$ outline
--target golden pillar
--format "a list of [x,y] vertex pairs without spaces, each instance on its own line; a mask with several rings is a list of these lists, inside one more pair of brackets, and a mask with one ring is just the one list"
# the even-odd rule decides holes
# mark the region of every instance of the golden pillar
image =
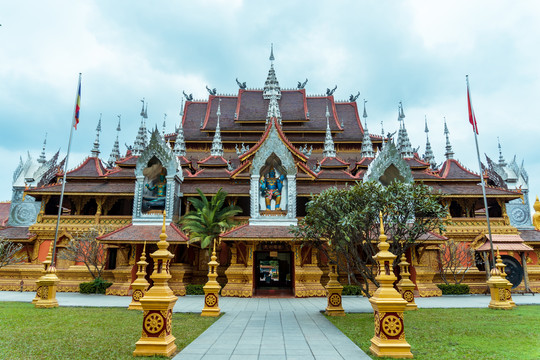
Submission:
[[415,285],[410,279],[410,273],[409,268],[410,264],[406,260],[406,255],[402,253],[401,261],[399,264],[400,268],[400,272],[401,278],[397,285],[400,292],[402,296],[407,302],[405,310],[416,310],[418,309],[417,305],[415,301],[414,293]]
[[56,267],[51,266],[52,260],[52,248],[53,244],[52,241],[45,261],[43,262],[44,266],[43,274],[36,282],[37,288],[36,295],[32,302],[36,308],[51,308],[59,306],[56,297],[57,286],[60,280],[58,278],[56,274]]
[[133,290],[132,297],[132,302],[129,304],[128,309],[143,310],[143,308],[140,302],[140,299],[143,298],[146,291],[150,285],[146,279],[146,268],[148,264],[146,261],[146,257],[145,250],[146,242],[145,240],[142,253],[139,262],[137,262],[137,268],[138,270],[136,274],[137,278],[132,282],[131,286]]
[[144,314],[143,315],[143,325],[141,338],[137,341],[135,350],[133,356],[150,356],[157,355],[169,357],[176,351],[177,347],[174,342],[175,338],[172,334],[172,310],[178,298],[174,296],[173,292],[168,285],[168,281],[171,277],[169,268],[171,259],[175,256],[168,249],[165,220],[166,215],[164,211],[162,231],[160,235],[160,240],[157,244],[158,250],[150,255],[153,259],[154,263],[154,268],[151,277],[153,281],[153,285],[140,300]]
[[216,280],[217,276],[217,268],[219,265],[217,261],[215,240],[214,239],[213,249],[211,259],[207,266],[209,266],[208,281],[203,288],[205,294],[204,303],[204,307],[201,313],[201,316],[220,316],[219,299],[219,291],[221,290],[221,286],[219,284]]
[[370,351],[377,357],[408,358],[414,357],[410,350],[410,345],[405,341],[404,320],[403,314],[408,302],[393,288],[393,283],[397,279],[392,270],[392,263],[397,256],[388,251],[390,246],[387,242],[387,237],[384,233],[383,221],[381,212],[380,217],[380,241],[378,246],[379,252],[373,257],[378,264],[378,273],[376,279],[380,285],[373,295],[369,300],[374,310],[374,316],[375,334],[371,341]]
[[330,279],[326,285],[327,295],[328,304],[326,308],[326,315],[333,316],[345,316],[344,310],[342,306],[342,295],[343,286],[339,283],[338,278],[337,269],[337,265],[331,263],[330,267],[330,271],[328,275]]
[[489,287],[491,296],[491,300],[488,307],[494,309],[500,309],[509,310],[516,306],[511,297],[511,290],[512,285],[506,278],[506,273],[504,273],[504,267],[505,267],[499,254],[499,250],[497,247],[496,267],[491,270],[491,276],[487,283]]

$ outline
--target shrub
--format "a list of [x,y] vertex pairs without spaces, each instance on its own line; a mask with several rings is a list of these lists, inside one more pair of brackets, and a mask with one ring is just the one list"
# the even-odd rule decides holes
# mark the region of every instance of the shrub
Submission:
[[186,285],[186,295],[204,295],[203,285],[201,284],[190,284]]
[[454,295],[469,294],[470,292],[469,286],[465,284],[437,284],[438,288],[442,290],[442,294],[445,295]]
[[343,288],[342,295],[362,295],[362,290],[360,286],[356,285],[344,285]]
[[79,286],[80,293],[85,294],[105,294],[107,288],[111,286],[113,284],[110,282],[108,282],[100,278],[95,278],[92,282],[88,282],[80,283]]

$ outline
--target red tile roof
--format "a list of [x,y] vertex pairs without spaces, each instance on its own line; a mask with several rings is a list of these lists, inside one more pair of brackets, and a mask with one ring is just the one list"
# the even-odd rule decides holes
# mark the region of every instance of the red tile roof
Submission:
[[1,203],[0,204],[0,227],[6,226],[7,222],[9,218],[10,209],[11,203],[9,202],[3,202]]
[[[160,225],[137,225],[129,224],[112,232],[99,237],[96,239],[106,242],[122,242],[126,241],[133,242],[155,242],[159,241],[159,235],[161,234],[162,226]],[[173,223],[166,226],[167,241],[173,243],[186,242],[188,239],[186,235]]]
[[25,240],[29,241],[31,239],[36,235],[28,231],[29,227],[7,227],[4,229],[0,230],[0,237],[9,240],[25,241]]
[[[496,234],[492,234],[492,238],[493,246],[494,250],[498,249],[504,251],[531,251],[534,249],[529,246],[524,244],[522,238],[518,235]],[[487,237],[485,243],[475,250],[477,251],[489,251],[491,247]]]
[[326,157],[321,160],[320,164],[322,169],[339,168],[343,169],[344,168],[348,168],[350,164],[344,161],[337,157]]
[[82,178],[102,176],[107,170],[103,165],[100,159],[96,157],[87,157],[78,167],[70,171],[68,171],[67,176],[71,178],[78,177]]
[[445,179],[466,180],[476,180],[480,183],[480,178],[479,174],[477,174],[467,169],[456,160],[454,159],[447,159],[443,164],[439,172],[440,176]]
[[260,240],[264,239],[281,240],[292,240],[295,236],[289,232],[289,226],[256,226],[248,224],[244,224],[229,231],[224,233],[221,237],[224,240]]
[[228,161],[222,156],[211,156],[211,155],[202,160],[196,163],[200,166],[226,166],[228,165]]
[[[84,182],[67,181],[65,188],[65,194],[84,193],[92,193],[121,194],[133,194],[135,187],[135,181],[115,181],[104,180],[100,181]],[[52,185],[48,185],[41,187],[28,189],[26,192],[30,194],[60,194],[62,185],[60,184],[54,184]]]
[[540,231],[538,230],[521,230],[520,233],[521,238],[525,241],[528,242],[535,242],[540,243]]

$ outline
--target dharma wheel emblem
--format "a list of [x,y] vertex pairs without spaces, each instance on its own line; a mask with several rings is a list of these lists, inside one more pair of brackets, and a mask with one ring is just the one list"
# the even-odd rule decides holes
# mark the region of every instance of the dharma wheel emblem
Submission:
[[329,301],[330,305],[335,306],[339,306],[341,303],[341,296],[338,294],[333,294],[329,297]]
[[382,329],[384,334],[391,337],[397,336],[402,330],[403,326],[402,325],[401,320],[398,316],[394,315],[388,315],[383,319],[382,324]]
[[164,320],[162,316],[160,314],[156,313],[151,313],[153,314],[148,315],[144,321],[144,327],[146,331],[152,334],[154,334],[160,332],[163,328],[164,324]]
[[139,301],[144,295],[144,293],[140,290],[138,289],[134,291],[132,295],[132,299],[135,301]]
[[208,307],[212,307],[215,306],[218,300],[215,294],[210,293],[209,295],[208,293],[205,299],[205,303]]
[[412,291],[410,290],[406,290],[403,294],[403,298],[408,302],[410,302],[414,301],[414,295]]

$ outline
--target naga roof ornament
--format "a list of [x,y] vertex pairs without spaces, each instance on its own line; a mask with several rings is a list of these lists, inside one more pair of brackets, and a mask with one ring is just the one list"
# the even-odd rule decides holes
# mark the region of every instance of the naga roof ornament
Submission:
[[220,97],[218,104],[218,108],[216,113],[217,117],[217,123],[215,132],[211,149],[211,156],[223,156],[223,152],[224,153],[221,139],[220,128],[220,118],[221,112],[220,107],[221,99]]
[[93,145],[93,149],[91,151],[91,157],[98,157],[100,153],[99,146],[99,138],[101,130],[101,123],[102,115],[100,112],[100,116],[96,129],[96,137]]
[[324,144],[323,157],[336,157],[336,153],[332,136],[329,123],[329,119],[330,115],[328,107],[328,102],[326,105],[326,125],[327,123],[326,131],[326,135]]
[[361,157],[369,158],[373,158],[374,156],[373,145],[371,141],[367,125],[367,120],[368,114],[367,116],[366,106],[367,100],[364,99],[364,107],[363,111],[364,125],[364,136],[363,134],[361,153]]
[[446,121],[446,119],[444,116],[444,132],[446,139],[446,144],[445,148],[446,150],[445,155],[446,159],[453,159],[454,154],[449,138],[449,133]]

